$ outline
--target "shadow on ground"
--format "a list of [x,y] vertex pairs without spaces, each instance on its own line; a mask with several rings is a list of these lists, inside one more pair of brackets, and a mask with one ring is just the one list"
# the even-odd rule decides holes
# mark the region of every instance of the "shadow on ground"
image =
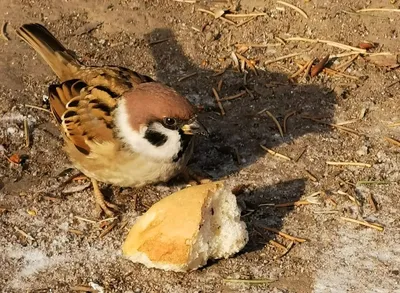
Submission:
[[[292,144],[295,139],[310,133],[328,132],[329,128],[317,124],[298,115],[294,116],[289,119],[286,135],[282,139],[274,123],[266,114],[256,115],[264,109],[273,113],[282,124],[284,116],[294,110],[298,114],[308,115],[320,118],[329,123],[332,119],[336,98],[331,90],[316,85],[291,83],[284,74],[258,70],[258,76],[251,72],[248,73],[246,86],[244,82],[243,73],[236,72],[229,67],[223,75],[215,76],[216,72],[200,68],[186,57],[181,47],[177,42],[172,31],[168,29],[156,29],[150,34],[146,36],[149,42],[162,39],[168,39],[168,41],[151,45],[151,50],[156,62],[157,79],[171,86],[195,103],[204,106],[204,110],[200,115],[203,122],[208,128],[212,134],[210,138],[201,140],[198,145],[190,165],[206,172],[216,180],[235,173],[253,164],[260,158],[266,156],[265,151],[260,148],[260,143],[270,148],[276,148],[283,144]],[[271,239],[275,237],[272,233],[264,231],[258,226],[263,225],[280,229],[285,216],[293,208],[285,208],[257,207],[261,203],[278,203],[295,201],[304,194],[305,184],[305,179],[296,179],[254,190],[244,196],[238,196],[239,201],[244,201],[246,207],[242,213],[249,229],[250,240],[243,252],[247,252],[260,249]],[[253,97],[248,95],[224,104],[226,111],[226,116],[219,115],[219,109],[215,104],[212,88],[216,88],[218,83],[223,78],[221,97],[231,96],[245,90],[245,86],[253,93]],[[180,82],[178,78],[196,72],[195,76]],[[240,158],[238,162],[235,147]]]

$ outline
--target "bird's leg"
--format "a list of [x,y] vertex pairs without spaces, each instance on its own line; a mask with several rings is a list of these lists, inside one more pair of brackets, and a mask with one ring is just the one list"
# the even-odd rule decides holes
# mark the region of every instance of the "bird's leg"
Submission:
[[91,179],[91,180],[93,187],[93,192],[95,197],[97,214],[99,217],[103,211],[107,216],[111,217],[115,214],[114,213],[111,209],[118,210],[118,206],[109,202],[107,202],[104,198],[104,196],[100,190],[98,184],[97,180],[93,179]]
[[193,171],[193,170],[187,167],[185,167],[182,172],[182,175],[184,179],[188,184],[193,185],[203,184],[207,183],[212,182],[212,180],[208,178],[207,177],[207,176],[198,172]]

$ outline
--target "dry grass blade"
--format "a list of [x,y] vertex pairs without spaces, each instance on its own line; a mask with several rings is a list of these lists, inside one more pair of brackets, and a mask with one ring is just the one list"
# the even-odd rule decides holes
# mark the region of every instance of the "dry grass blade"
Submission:
[[312,65],[313,64],[315,59],[310,60],[307,64],[306,62],[306,67],[303,75],[303,79],[305,80],[309,74],[311,69]]
[[275,247],[278,248],[285,250],[286,250],[286,247],[280,243],[276,241],[272,240],[269,240],[269,243],[270,245]]
[[282,138],[283,138],[284,134],[283,136],[283,131],[280,124],[276,118],[272,113],[267,110],[268,111],[265,111],[267,115],[271,118],[276,125]]
[[287,59],[293,57],[303,54],[300,52],[297,53],[294,53],[286,55],[273,59],[265,61],[265,65],[273,63],[279,61]]
[[301,15],[305,18],[308,19],[308,15],[301,9],[296,6],[293,5],[283,1],[277,1],[277,3],[278,3],[291,8],[298,12]]
[[393,139],[389,137],[384,137],[385,140],[399,147],[400,147],[400,141]]
[[25,143],[25,147],[29,147],[30,145],[30,139],[29,130],[28,123],[27,119],[24,119],[24,127]]
[[195,72],[190,74],[189,74],[178,79],[178,82],[181,82],[187,79],[196,75],[197,75],[197,72]]
[[223,78],[221,78],[218,83],[217,87],[217,91],[220,92],[221,92],[223,83]]
[[212,11],[200,8],[198,9],[197,10],[197,11],[206,13],[211,15],[214,16],[215,19],[220,19],[230,24],[235,25],[236,25],[236,23],[228,19],[221,15],[222,16],[217,15],[213,12]]
[[360,136],[360,132],[359,134],[357,131],[347,127],[323,121],[313,118],[305,116],[302,116],[302,118],[311,120],[321,124],[327,125],[347,132],[355,135]]
[[339,162],[327,161],[326,163],[327,165],[338,166],[352,166],[365,167],[369,168],[373,166],[372,165],[367,163],[355,162]]
[[223,101],[227,101],[231,100],[236,99],[243,96],[247,94],[247,92],[245,91],[243,91],[235,95],[230,96],[223,98],[220,99],[221,103]]
[[366,53],[366,51],[365,49],[361,49],[353,46],[351,46],[336,42],[327,40],[315,39],[311,39],[299,37],[293,37],[285,39],[285,41],[299,41],[315,43],[323,43],[327,45],[339,48],[345,50],[351,51],[355,51],[361,53]]
[[289,161],[293,160],[289,157],[274,151],[262,145],[259,146],[270,154],[274,156],[279,157],[288,161]]
[[24,104],[24,108],[25,107],[36,109],[49,113],[51,113],[51,111],[42,107],[36,106],[34,105]]
[[3,22],[2,26],[1,27],[0,35],[4,40],[8,41],[10,40],[8,36],[7,35],[6,29],[7,27],[8,22],[7,24],[7,22]]
[[356,11],[357,13],[364,12],[400,12],[400,9],[381,8],[368,8],[364,9],[361,9]]
[[347,193],[340,190],[337,193],[341,195],[343,195],[347,197],[358,206],[361,206],[360,202],[353,196]]
[[358,52],[357,54],[352,57],[351,59],[346,62],[345,62],[342,64],[341,64],[334,69],[334,70],[338,71],[342,71],[342,72],[346,70],[360,55]]
[[383,230],[384,232],[384,227],[380,225],[367,222],[368,221],[362,221],[351,218],[345,217],[341,217],[342,220],[358,224],[375,229],[382,232]]
[[261,226],[261,228],[279,235],[280,236],[289,240],[297,242],[302,243],[307,241],[307,239],[295,237],[288,234],[280,231],[276,229],[267,227],[265,226]]
[[[275,204],[274,207],[281,208],[286,207],[299,206],[306,205],[310,205],[311,203],[305,200],[299,200],[299,201],[283,203],[279,204]],[[258,205],[261,206],[263,206],[263,204]]]
[[289,245],[288,246],[287,248],[286,246],[284,253],[279,256],[279,258],[281,258],[289,253],[290,251],[293,247],[295,242],[293,241],[291,241]]
[[283,133],[287,133],[287,122],[288,118],[296,114],[296,111],[293,111],[285,115],[283,125]]
[[360,78],[356,76],[349,75],[339,71],[333,70],[335,69],[328,68],[324,68],[324,72],[327,74],[334,75],[336,75],[348,78],[355,80],[360,80]]
[[69,232],[76,235],[82,235],[85,233],[81,231],[82,230],[72,229],[68,229],[68,233]]
[[194,4],[198,1],[194,0],[172,0],[176,2],[187,3]]
[[256,20],[256,16],[255,16],[253,17],[252,17],[248,19],[237,24],[236,27],[239,27],[249,22],[254,20],[255,18]]
[[232,18],[241,18],[252,17],[261,16],[265,16],[268,14],[264,13],[251,13],[247,14],[225,14],[225,17]]
[[238,58],[236,54],[234,53],[236,52],[232,52],[231,55],[231,57],[234,63],[234,67],[240,72],[240,66]]
[[266,284],[275,282],[275,280],[265,279],[223,279],[224,282],[233,283],[251,284],[253,285],[262,284]]
[[[397,122],[387,125],[389,127],[396,127],[400,126],[400,122]],[[400,80],[399,81],[400,83]]]
[[78,216],[74,216],[76,219],[86,222],[94,224],[97,224],[97,221],[90,219],[85,218]]
[[302,156],[303,156],[307,149],[308,148],[304,148],[294,160],[296,162],[298,162]]
[[308,63],[305,63],[304,65],[299,68],[296,72],[289,77],[289,79],[293,79],[298,76],[308,67]]
[[354,123],[359,122],[360,119],[355,119],[351,120],[340,122],[335,123],[335,125],[340,126],[346,125]]
[[222,116],[223,114],[223,117],[226,113],[220,100],[219,94],[218,93],[216,89],[214,88],[212,88],[213,92],[214,95],[218,106],[220,110]]

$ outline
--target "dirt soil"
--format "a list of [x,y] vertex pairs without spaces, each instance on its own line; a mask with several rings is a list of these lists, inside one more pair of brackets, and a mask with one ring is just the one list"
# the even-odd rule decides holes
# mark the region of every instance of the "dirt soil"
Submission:
[[[365,7],[399,8],[397,1],[356,1],[344,0],[322,1],[289,1],[307,13],[308,20],[291,8],[273,1],[242,0],[239,7],[223,1],[204,1],[195,4],[182,2],[149,0],[85,1],[0,0],[0,22],[8,22],[6,29],[9,40],[0,39],[0,88],[0,284],[1,292],[72,292],[76,289],[93,292],[335,292],[400,292],[400,145],[387,141],[385,137],[400,140],[400,73],[393,60],[385,67],[361,55],[340,74],[322,73],[313,78],[300,76],[292,81],[288,78],[310,59],[343,53],[343,49],[319,43],[288,41],[284,46],[276,37],[284,39],[295,37],[328,40],[354,46],[366,40],[378,44],[371,52],[399,53],[400,14],[395,12],[354,12]],[[163,81],[185,95],[202,110],[201,119],[212,133],[211,138],[200,140],[190,166],[209,174],[214,179],[225,179],[232,188],[243,185],[237,197],[243,208],[243,218],[248,226],[250,241],[242,252],[229,259],[212,262],[203,269],[184,274],[149,269],[122,258],[120,248],[129,228],[138,216],[159,199],[185,186],[181,179],[138,190],[101,186],[111,201],[122,207],[117,225],[105,236],[106,225],[97,221],[88,222],[79,218],[94,219],[94,202],[87,181],[76,181],[60,189],[59,185],[76,172],[62,150],[62,141],[57,126],[49,113],[24,104],[46,108],[47,87],[57,79],[34,51],[16,37],[13,29],[27,22],[43,23],[87,65],[113,64],[128,67]],[[216,10],[226,8],[242,14],[256,12],[266,13],[238,26],[199,11],[199,8]],[[308,240],[293,245],[289,252],[269,244],[274,240],[288,247],[292,242],[262,228],[265,225]],[[263,47],[253,46],[240,54],[249,60],[246,74],[235,69],[231,54],[245,48],[236,44],[270,44]],[[245,91],[246,95],[222,103],[227,115],[222,116],[212,93],[222,79],[220,97],[226,97]],[[281,208],[263,204],[294,202],[318,191],[313,204]],[[287,119],[286,130],[282,138],[274,121],[263,110],[268,110],[283,125],[284,117],[293,110],[296,114]],[[346,221],[341,216],[383,225],[384,232]],[[273,283],[255,284],[225,282],[226,278],[243,279],[270,279]],[[354,55],[330,59],[327,66],[333,68],[351,59]],[[326,161],[367,163],[371,166],[330,166]],[[328,123],[344,123],[351,131],[310,120],[305,116]],[[267,153],[260,144],[289,157],[290,161]],[[30,145],[25,147],[24,120],[28,122]],[[264,62],[293,53],[300,55],[269,63]],[[6,160],[16,153],[23,161],[19,164]],[[250,18],[227,18],[239,23]],[[250,69],[254,60],[258,76]],[[197,74],[184,80],[179,79],[193,73]]]

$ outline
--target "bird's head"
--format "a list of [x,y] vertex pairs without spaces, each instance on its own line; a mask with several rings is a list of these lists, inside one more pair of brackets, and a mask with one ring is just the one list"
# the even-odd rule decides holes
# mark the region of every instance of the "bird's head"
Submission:
[[208,135],[207,131],[202,124],[198,121],[194,107],[189,101],[171,88],[159,83],[153,82],[138,84],[134,89],[126,93],[119,102],[115,113],[116,123],[120,137],[133,151],[154,159],[166,161],[173,160],[178,160],[180,155],[184,152],[190,141],[194,135]]

